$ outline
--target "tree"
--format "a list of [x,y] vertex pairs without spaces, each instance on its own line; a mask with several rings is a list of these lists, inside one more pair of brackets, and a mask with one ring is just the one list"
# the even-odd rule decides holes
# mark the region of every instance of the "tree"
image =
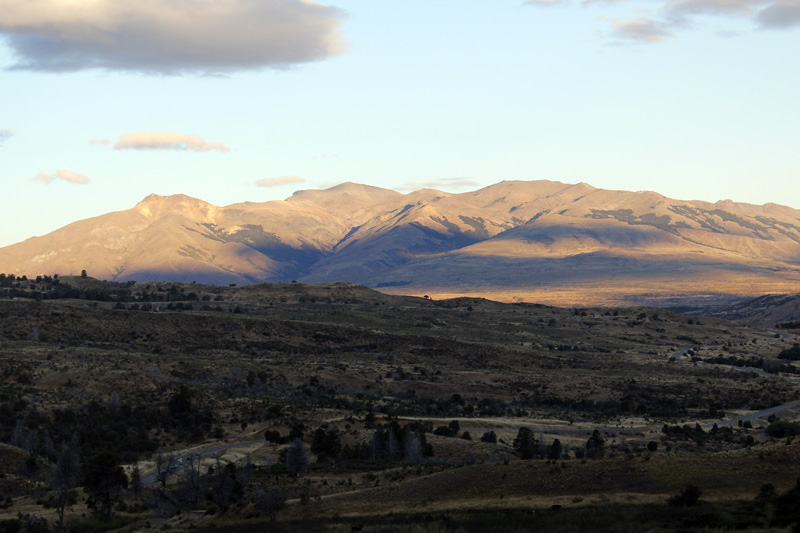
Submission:
[[239,491],[241,490],[235,478],[235,466],[232,462],[223,466],[220,460],[220,455],[217,455],[211,483],[211,489],[214,500],[222,509],[226,509],[232,504],[237,491],[237,486]]
[[792,348],[785,349],[778,354],[778,359],[794,361],[800,360],[800,344],[795,343]]
[[312,439],[311,448],[312,452],[318,456],[318,460],[324,461],[330,459],[334,459],[338,457],[341,451],[341,442],[338,432],[333,428],[327,430],[321,427],[314,432]]
[[561,456],[563,449],[562,445],[559,439],[557,437],[553,442],[548,448],[548,459],[553,460],[558,460]]
[[600,458],[603,457],[604,453],[603,447],[605,442],[599,430],[595,429],[592,435],[588,440],[586,446],[586,457],[590,459]]
[[81,271],[81,277],[83,278],[87,278],[87,272],[85,269]]
[[177,491],[183,501],[192,509],[197,508],[202,487],[201,482],[200,466],[198,461],[192,456],[188,456],[187,463],[180,471],[180,481]]
[[130,480],[130,487],[133,493],[134,497],[138,499],[141,493],[142,489],[141,473],[139,468],[137,464],[134,468],[131,473]]
[[448,425],[449,431],[450,429],[451,436],[455,437],[460,429],[460,425],[458,421],[456,420],[452,420]]
[[406,426],[403,433],[403,442],[404,460],[411,463],[421,463],[425,454],[425,448],[424,435],[421,436],[418,434],[408,426]]
[[272,444],[278,444],[285,443],[286,439],[280,435],[280,432],[276,430],[266,430],[264,433],[265,440]]
[[390,425],[387,433],[386,446],[388,459],[392,461],[396,461],[402,459],[402,451],[394,427],[394,425]]
[[258,487],[254,490],[253,496],[255,505],[272,521],[276,520],[277,512],[284,507],[287,496],[278,486],[272,486],[268,488]]
[[773,525],[784,526],[793,525],[792,532],[800,531],[800,479],[799,477],[794,487],[783,493],[775,498],[775,507]]
[[103,451],[93,457],[83,465],[83,485],[89,494],[88,504],[103,516],[110,517],[114,504],[121,500],[120,491],[128,486],[128,479],[120,465],[120,458],[115,452]]
[[782,438],[800,435],[800,423],[791,422],[786,420],[775,420],[769,424],[765,430],[765,433],[772,438]]
[[73,505],[77,502],[77,492],[75,489],[79,480],[80,470],[80,459],[77,450],[77,442],[74,438],[71,445],[63,444],[61,449],[56,458],[56,464],[51,483],[55,492],[55,504],[58,517],[57,530],[63,530],[64,515],[66,510],[71,509]]
[[647,449],[652,453],[654,453],[658,448],[658,442],[654,441],[649,441],[647,445]]
[[538,443],[531,428],[523,427],[520,428],[516,437],[513,442],[513,447],[520,455],[521,459],[532,459],[536,451]]
[[490,431],[486,432],[482,435],[480,440],[483,442],[488,443],[497,443],[497,437],[494,431],[490,430]]
[[763,510],[769,505],[773,503],[777,495],[775,487],[772,483],[766,483],[761,486],[758,494],[755,498],[755,504]]
[[164,488],[168,478],[171,474],[175,463],[174,455],[172,453],[165,455],[160,451],[156,453],[155,458],[156,472],[157,478],[161,483]]
[[177,393],[170,398],[169,407],[172,414],[178,416],[191,413],[192,407],[192,395],[190,389],[183,384],[181,384]]
[[286,463],[288,468],[299,477],[301,474],[305,473],[311,461],[311,457],[307,447],[303,441],[298,438],[296,438],[289,446],[287,450]]
[[674,506],[688,506],[686,507],[697,505],[702,494],[702,490],[694,484],[687,484],[683,490],[678,494],[669,498],[668,503]]

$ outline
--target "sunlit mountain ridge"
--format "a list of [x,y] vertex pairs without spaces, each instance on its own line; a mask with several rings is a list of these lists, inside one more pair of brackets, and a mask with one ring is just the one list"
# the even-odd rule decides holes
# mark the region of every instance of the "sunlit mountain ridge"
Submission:
[[656,193],[602,190],[583,183],[573,185],[549,181],[505,181],[476,191],[457,194],[428,189],[405,193],[347,182],[329,189],[299,191],[284,201],[248,202],[219,207],[185,195],[149,196],[132,208],[76,222],[46,235],[0,249],[0,272],[31,275],[88,273],[97,278],[121,281],[176,281],[220,284],[289,281],[350,281],[394,292],[443,296],[471,294],[504,299],[567,304],[646,303],[682,305],[689,301],[717,303],[760,294],[797,291],[800,286],[800,211],[780,205],[674,200]]

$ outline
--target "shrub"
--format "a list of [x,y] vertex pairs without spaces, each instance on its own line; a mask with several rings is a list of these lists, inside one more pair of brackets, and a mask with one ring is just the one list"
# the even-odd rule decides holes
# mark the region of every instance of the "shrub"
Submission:
[[784,420],[776,420],[768,425],[765,431],[767,435],[773,438],[782,438],[800,435],[800,423],[797,423]]
[[669,505],[680,507],[684,506],[689,507],[697,505],[702,494],[702,490],[695,485],[687,484],[683,490],[678,494],[671,497],[668,501]]

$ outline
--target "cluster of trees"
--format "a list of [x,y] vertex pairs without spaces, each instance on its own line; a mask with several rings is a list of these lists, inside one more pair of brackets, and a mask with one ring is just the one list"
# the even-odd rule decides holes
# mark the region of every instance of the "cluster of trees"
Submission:
[[357,456],[371,460],[402,461],[413,463],[418,463],[434,455],[433,447],[426,442],[425,431],[422,425],[416,424],[408,424],[402,428],[397,421],[393,421],[386,425],[378,426],[370,442],[361,445],[359,449],[353,451]]
[[[367,441],[352,445],[342,442],[343,435],[337,428],[325,425],[318,428],[312,433],[310,450],[316,455],[318,462],[337,461],[387,461],[419,463],[434,455],[433,447],[426,440],[427,427],[423,424],[412,423],[402,426],[395,420],[390,423],[376,426],[372,437]],[[266,430],[265,439],[269,442],[278,444],[290,442],[286,458],[287,466],[293,471],[297,470],[290,464],[289,455],[294,448],[295,456],[303,456],[298,443],[302,443],[303,432],[296,426],[288,436],[283,436],[276,430]]]
[[[70,510],[78,501],[78,487],[82,486],[87,496],[87,506],[103,519],[107,519],[111,516],[116,505],[122,501],[122,491],[129,487],[129,480],[121,467],[119,455],[109,451],[104,451],[81,457],[81,448],[76,437],[68,443],[62,443],[53,462],[42,469],[47,473],[40,478],[41,486],[48,490],[42,497],[41,503],[46,507],[55,509],[57,518],[56,530],[63,531],[66,512]],[[43,531],[47,531],[46,524],[42,518],[36,521],[44,527]]]
[[770,483],[762,485],[757,495],[754,499],[754,504],[769,525],[784,528],[792,525],[792,532],[800,531],[800,479],[799,477],[794,487],[779,495],[774,486]]
[[[543,439],[537,439],[530,428],[521,427],[513,442],[513,447],[522,459],[540,459],[557,460],[567,458],[569,454],[569,448],[561,443],[560,439],[556,438],[548,445]],[[605,440],[599,430],[594,430],[583,449],[579,448],[574,451],[575,457],[581,459],[598,459],[603,457],[605,452]],[[485,442],[496,442],[496,436],[492,432],[484,434],[481,440]]]
[[765,433],[772,438],[782,438],[800,435],[800,423],[783,420],[774,420],[769,424],[765,430]]
[[[791,348],[783,349],[779,354],[777,358],[783,360],[796,361],[800,360],[800,344],[795,343]],[[800,327],[800,323],[798,323],[798,327]]]
[[[585,399],[578,400],[560,396],[544,390],[528,390],[523,396],[511,401],[495,398],[467,399],[457,402],[450,400],[411,396],[407,396],[391,406],[381,406],[380,412],[389,416],[421,416],[514,417],[527,416],[533,409],[564,409],[584,413],[590,412],[605,416],[617,416],[621,414],[637,414],[665,418],[685,417],[690,409],[699,407],[709,399],[699,390],[675,388],[671,390],[661,387],[642,386],[632,390],[625,390],[619,399],[614,398],[601,400]],[[357,411],[369,409],[369,399],[334,397],[322,394],[315,398],[318,404]],[[739,399],[744,400],[747,396],[739,395]]]
[[680,507],[689,507],[697,505],[700,501],[700,497],[702,496],[702,489],[697,486],[692,484],[687,484],[681,492],[669,498],[668,503],[673,506]]
[[[733,442],[737,441],[737,436],[733,429],[729,426],[718,427],[716,423],[707,431],[702,428],[697,422],[693,427],[686,424],[682,426],[665,424],[662,428],[662,433],[673,440],[690,440],[701,446],[709,441]],[[739,442],[747,446],[755,444],[755,438],[751,435],[748,435],[739,437]],[[752,428],[752,424],[748,421],[742,423],[740,427],[747,428]]]
[[454,437],[458,437],[460,429],[460,425],[457,420],[453,420],[446,426],[438,426],[433,432],[436,436]]
[[57,448],[54,443],[70,441],[76,437],[84,454],[92,455],[101,451],[111,451],[121,456],[125,462],[133,462],[143,455],[148,455],[158,449],[159,441],[150,435],[153,429],[160,429],[171,433],[181,440],[196,441],[213,432],[212,424],[215,419],[211,409],[194,406],[193,394],[187,386],[181,385],[162,406],[141,404],[133,405],[122,402],[114,395],[104,402],[93,400],[81,406],[54,409],[48,416],[23,401],[0,403],[0,436],[4,441],[41,456],[51,461],[55,460]]
[[558,438],[549,445],[535,438],[534,433],[530,428],[522,427],[519,431],[513,442],[513,447],[522,459],[534,459],[538,458],[556,460],[560,459],[567,451]]
[[[183,287],[172,285],[167,287],[156,286],[152,289],[146,288],[135,293],[132,288],[136,282],[118,283],[104,283],[102,287],[80,288],[63,283],[57,274],[53,276],[38,276],[33,280],[24,275],[20,276],[0,273],[0,298],[62,299],[79,299],[103,302],[133,303],[130,309],[152,310],[151,302],[188,302],[183,304],[173,303],[171,310],[191,310],[193,301],[211,301],[211,296],[207,294],[201,297],[195,292],[186,292]],[[216,295],[213,301],[224,301],[222,295]],[[86,277],[84,269],[81,277]]]
[[[115,509],[125,509],[124,497],[127,493],[139,498],[142,493],[141,477],[137,467],[129,478],[122,469],[119,455],[107,450],[81,460],[77,438],[71,443],[62,445],[55,462],[48,467],[50,474],[41,486],[49,490],[41,503],[56,510],[55,530],[62,531],[73,526],[64,523],[66,514],[78,501],[78,487],[82,486],[87,496],[88,507],[105,523],[102,530],[109,529]],[[189,458],[186,465],[176,472],[177,482],[168,488],[164,485],[152,492],[152,499],[142,502],[145,508],[151,508],[157,516],[167,516],[205,506],[209,508],[226,509],[235,504],[250,502],[273,521],[289,495],[279,487],[255,484],[255,466],[248,461],[243,467],[237,467],[234,463],[222,464],[219,459],[211,466],[204,468],[193,458]],[[50,531],[47,521],[32,515],[23,517],[14,523],[7,521],[0,523],[0,531]],[[305,466],[311,460],[302,449],[304,445],[299,440],[301,453],[305,454]],[[292,455],[294,446],[290,446],[288,455]],[[164,456],[158,454],[159,462]]]
[[[759,357],[755,357],[743,358],[732,355],[728,356],[720,355],[719,356],[705,359],[704,362],[711,364],[735,366],[760,369],[770,373],[776,373],[780,372],[792,374],[800,373],[800,371],[790,364],[782,364],[776,361],[766,359]],[[782,351],[777,358],[787,360],[800,360],[800,346],[795,345],[796,351],[790,349]],[[798,359],[794,359],[795,355]]]

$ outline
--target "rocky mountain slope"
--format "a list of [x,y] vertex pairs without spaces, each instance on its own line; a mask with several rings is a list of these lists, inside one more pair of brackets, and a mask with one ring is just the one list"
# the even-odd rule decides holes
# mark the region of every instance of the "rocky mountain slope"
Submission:
[[124,281],[174,280],[221,284],[295,280],[313,282],[345,280],[394,292],[451,296],[469,294],[504,299],[570,304],[595,303],[650,303],[668,305],[724,302],[771,292],[796,292],[800,284],[800,211],[771,203],[761,206],[724,201],[715,203],[673,200],[653,192],[613,191],[549,181],[506,181],[472,192],[454,194],[425,189],[407,194],[349,182],[326,190],[299,191],[285,201],[237,204],[220,207],[186,196],[149,196],[131,209],[77,222],[51,233],[0,249],[0,272],[23,274],[76,274],[85,269],[96,278]]

